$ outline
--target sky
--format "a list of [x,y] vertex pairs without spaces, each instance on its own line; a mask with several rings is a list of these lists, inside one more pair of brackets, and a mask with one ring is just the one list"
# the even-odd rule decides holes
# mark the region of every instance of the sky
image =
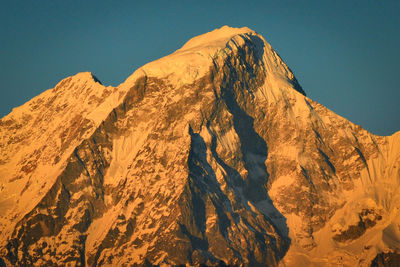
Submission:
[[399,83],[400,41],[400,0],[328,1],[296,1],[292,0],[270,1],[190,1],[120,1],[36,0],[1,0],[0,7],[0,117],[4,116],[33,97],[54,86],[64,78],[83,71],[90,71],[106,85],[117,86],[138,68],[145,64],[175,51],[191,38],[225,25],[236,27],[246,26],[263,35],[291,69],[309,97],[373,133],[380,135],[390,135],[400,130],[400,87]]

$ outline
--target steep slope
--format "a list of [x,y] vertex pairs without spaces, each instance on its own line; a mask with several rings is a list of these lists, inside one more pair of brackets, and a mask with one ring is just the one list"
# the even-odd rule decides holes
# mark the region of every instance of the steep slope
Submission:
[[88,72],[64,80],[54,88],[33,99],[0,120],[1,152],[0,179],[0,257],[9,265],[137,265],[221,264],[255,266],[287,266],[339,264],[368,266],[373,260],[381,263],[385,257],[395,257],[400,250],[399,209],[398,189],[400,176],[400,132],[388,138],[375,136],[330,111],[307,97],[290,70],[262,36],[247,28],[224,27],[194,38],[173,54],[143,66],[117,88],[101,86]]
[[[11,113],[0,120],[0,181],[1,185],[0,190],[0,234],[5,234],[12,230],[15,222],[20,221],[25,214],[36,206],[53,185],[56,179],[65,167],[67,158],[81,141],[90,136],[112,109],[115,102],[122,92],[117,92],[114,88],[102,86],[90,73],[80,73],[74,76],[64,79],[53,89],[49,90],[34,98],[22,106],[14,109]],[[4,246],[7,239],[1,237],[1,245]]]

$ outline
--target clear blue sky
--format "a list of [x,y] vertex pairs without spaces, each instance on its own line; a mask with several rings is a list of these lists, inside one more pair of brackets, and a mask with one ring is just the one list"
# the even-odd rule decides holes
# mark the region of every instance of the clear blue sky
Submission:
[[357,124],[376,134],[389,135],[400,129],[400,87],[399,83],[400,43],[400,1],[395,0],[331,1],[253,1],[182,1],[129,1],[25,0],[2,0],[0,7],[0,76],[1,83],[0,117],[9,113],[13,107],[18,106],[47,89],[55,86],[61,79],[82,71],[92,71],[105,85],[117,85],[125,80],[134,70],[148,62],[173,52],[192,37],[225,25],[236,27],[246,26],[262,34],[294,72],[308,96]]

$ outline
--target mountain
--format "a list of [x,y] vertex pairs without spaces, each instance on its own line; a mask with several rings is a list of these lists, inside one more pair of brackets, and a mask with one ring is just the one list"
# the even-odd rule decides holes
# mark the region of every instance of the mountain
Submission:
[[388,137],[374,135],[308,98],[291,71],[261,35],[247,28],[232,28],[225,26],[190,40],[181,48],[172,54],[141,67],[117,87],[105,86],[90,73],[81,73],[63,80],[59,84],[17,108],[0,120],[0,265],[13,266],[155,266],[185,265],[200,266],[396,266],[400,259],[400,132]]

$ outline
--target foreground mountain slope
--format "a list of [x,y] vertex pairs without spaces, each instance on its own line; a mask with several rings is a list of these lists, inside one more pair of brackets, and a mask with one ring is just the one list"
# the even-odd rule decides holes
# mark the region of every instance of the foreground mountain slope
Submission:
[[26,103],[1,120],[0,213],[0,257],[9,265],[56,265],[71,264],[95,266],[100,265],[151,264],[155,265],[202,264],[212,265],[223,264],[253,266],[328,264],[368,265],[390,255],[396,256],[400,249],[398,188],[400,176],[400,133],[387,137],[375,136],[307,98],[291,71],[262,37],[248,28],[224,27],[192,39],[173,54],[143,66],[117,88],[104,87],[88,72],[61,81],[59,85]]

